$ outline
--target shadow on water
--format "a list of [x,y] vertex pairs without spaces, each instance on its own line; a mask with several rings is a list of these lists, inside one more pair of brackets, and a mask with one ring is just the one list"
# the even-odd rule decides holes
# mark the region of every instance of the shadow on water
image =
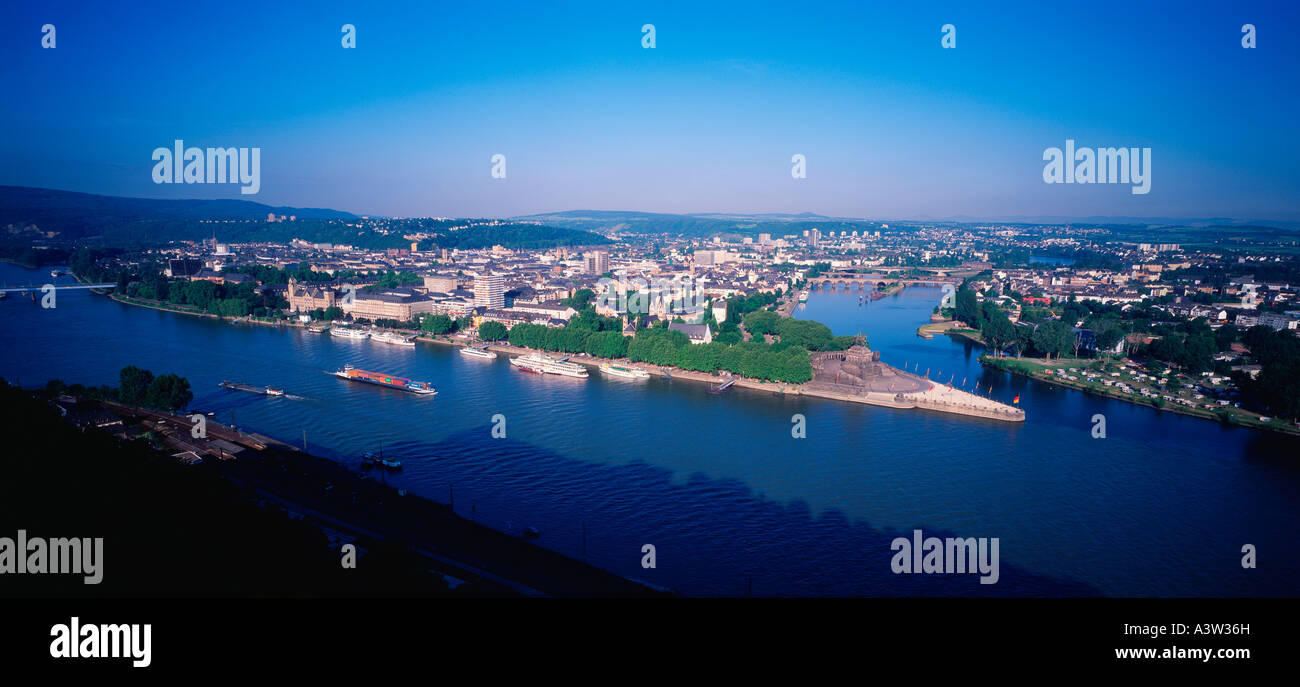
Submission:
[[[1015,548],[1001,545],[998,583],[981,585],[976,574],[892,574],[892,541],[897,537],[911,538],[912,532],[880,531],[833,508],[817,514],[802,500],[783,503],[768,499],[734,478],[715,479],[698,472],[677,481],[670,470],[639,461],[620,465],[584,461],[511,439],[487,440],[489,426],[459,432],[438,443],[399,441],[390,446],[394,455],[401,455],[407,476],[420,478],[412,490],[444,503],[454,497],[456,512],[498,529],[518,531],[531,525],[542,532],[539,543],[571,557],[582,558],[584,525],[589,562],[625,576],[695,595],[741,596],[746,594],[796,596],[1094,596],[1100,592],[1088,584],[1039,575],[1015,565]],[[539,519],[526,522],[493,514],[515,511],[519,502],[526,502]],[[641,565],[644,544],[656,546],[656,567],[648,570]],[[956,537],[955,533],[928,529],[921,522],[925,537]],[[609,485],[599,493],[572,489],[570,485]],[[706,521],[686,514],[708,513]]]

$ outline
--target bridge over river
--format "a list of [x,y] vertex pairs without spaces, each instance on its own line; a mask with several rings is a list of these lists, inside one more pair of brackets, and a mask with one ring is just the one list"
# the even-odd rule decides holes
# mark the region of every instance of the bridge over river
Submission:
[[48,287],[57,290],[103,289],[116,288],[116,283],[104,283],[102,284],[52,285],[54,284],[38,285],[32,285],[16,287],[7,287],[0,288],[0,293],[14,293],[23,294],[29,292],[41,292]]
[[949,284],[955,288],[961,284],[962,278],[945,275],[898,277],[887,274],[838,271],[824,273],[809,281],[815,286],[838,288],[842,286],[846,288],[855,287],[860,290],[882,289],[891,284],[938,286]]

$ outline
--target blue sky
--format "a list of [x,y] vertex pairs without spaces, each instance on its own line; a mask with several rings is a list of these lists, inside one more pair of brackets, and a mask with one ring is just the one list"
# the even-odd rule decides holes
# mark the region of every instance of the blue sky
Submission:
[[[308,3],[296,10],[265,2],[193,7],[188,3],[7,3],[0,13],[0,129],[0,183],[144,197],[241,197],[275,205],[313,206],[384,215],[503,216],[574,209],[608,209],[671,212],[803,212],[882,218],[1025,215],[1219,217],[1300,221],[1300,147],[1295,136],[1300,66],[1298,3],[989,3],[739,3],[504,2]],[[151,152],[179,138],[190,145],[262,148],[261,193],[242,197],[235,185],[155,185]],[[1126,185],[1049,185],[1042,182],[1043,151],[1070,138],[1082,146],[1152,147],[1151,193],[1134,196]],[[56,25],[57,49],[42,50],[40,26]],[[1258,48],[1242,49],[1240,26],[1257,26]],[[357,26],[357,49],[341,48],[341,25]],[[941,49],[941,25],[957,27],[957,49]],[[490,178],[491,156],[506,155],[507,179]],[[792,179],[790,157],[807,157],[807,179]],[[641,26],[656,25],[656,48],[641,48]]]

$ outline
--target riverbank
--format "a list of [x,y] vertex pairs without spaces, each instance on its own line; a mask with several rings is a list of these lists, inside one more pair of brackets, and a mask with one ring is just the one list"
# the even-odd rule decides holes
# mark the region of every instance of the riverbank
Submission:
[[801,390],[799,385],[766,381],[730,376],[713,375],[671,367],[635,362],[625,359],[614,359],[600,358],[581,353],[569,354],[514,346],[504,342],[480,342],[468,340],[458,341],[450,338],[429,336],[418,336],[416,340],[460,347],[479,345],[489,350],[510,355],[541,354],[559,358],[588,367],[597,368],[604,363],[613,363],[645,371],[651,375],[676,380],[685,380],[717,385],[729,381],[733,381],[733,386],[778,394],[791,394],[798,395],[805,392]]
[[[154,300],[133,298],[113,293],[106,293],[110,299],[123,304],[179,314],[194,316],[218,320],[235,324],[253,324],[273,326],[302,328],[306,326],[302,323],[292,320],[265,318],[256,318],[249,315],[240,317],[226,316],[206,312],[191,306],[183,306]],[[92,290],[99,294],[99,290]]]
[[1300,437],[1300,427],[1281,419],[1270,418],[1230,405],[1207,404],[1215,407],[1197,407],[1191,400],[1169,394],[1159,389],[1142,394],[1142,390],[1109,384],[1101,372],[1087,370],[1087,366],[1098,361],[1091,359],[1062,359],[1048,361],[1020,358],[998,358],[984,355],[979,358],[982,365],[1026,377],[1049,384],[1150,408],[1253,429],[1268,430]]
[[456,514],[453,504],[441,504],[387,485],[380,470],[348,465],[313,455],[280,441],[206,420],[204,438],[192,437],[189,417],[107,403],[103,405],[129,425],[142,425],[169,448],[190,451],[204,458],[203,465],[275,504],[332,531],[398,545],[426,559],[427,566],[459,581],[472,581],[490,594],[573,597],[578,596],[621,597],[657,596],[662,592],[565,556],[508,533],[501,532]]
[[39,269],[41,265],[26,263],[14,258],[0,257],[0,263],[10,264],[27,269]]
[[[898,409],[919,409],[1001,421],[1022,422],[1026,417],[1022,410],[927,379],[922,380],[929,386],[925,390],[906,393],[882,392],[850,393],[821,388],[814,388],[809,384],[794,384],[770,382],[727,375],[716,375],[631,361],[626,359],[615,360],[598,358],[584,354],[567,355],[567,361],[594,368],[609,362],[642,370],[651,375],[673,380],[683,380],[702,383],[715,387],[731,381],[731,386],[779,395],[805,396]],[[486,349],[510,355],[525,355],[535,353],[564,357],[564,354],[530,349],[503,343],[483,344]],[[455,346],[467,346],[470,342],[420,336],[418,340]],[[892,373],[914,377],[910,374],[891,367]]]
[[[683,380],[706,384],[714,387],[730,382],[731,386],[778,395],[806,396],[899,409],[919,408],[944,413],[1015,422],[1023,421],[1025,416],[1022,410],[933,382],[930,391],[910,394],[876,393],[846,393],[810,387],[806,384],[771,382],[728,375],[718,375],[620,359],[597,358],[583,353],[567,355],[568,361],[597,368],[602,364],[614,362],[643,370],[652,375],[675,380]],[[111,294],[110,298],[121,303],[182,314],[229,321],[233,323],[258,322],[247,318],[232,318],[180,307]],[[391,330],[414,336],[417,341],[462,347],[476,343],[471,339],[459,339],[452,335],[437,335],[409,330]],[[538,353],[562,357],[566,354],[518,347],[502,342],[479,342],[490,350],[511,355]],[[265,323],[285,326],[303,328],[303,324],[291,320]]]
[[921,338],[929,340],[933,338],[935,334],[942,334],[959,327],[961,323],[951,320],[939,322],[932,322],[918,327],[917,331],[917,335]]

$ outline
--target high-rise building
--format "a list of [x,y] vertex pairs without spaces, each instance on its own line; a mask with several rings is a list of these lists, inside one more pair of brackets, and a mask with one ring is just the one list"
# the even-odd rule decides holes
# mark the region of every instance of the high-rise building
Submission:
[[474,305],[486,307],[490,309],[505,308],[504,287],[504,277],[500,275],[488,274],[476,277],[474,283]]
[[609,271],[608,257],[608,253],[604,251],[592,251],[584,254],[584,271],[589,274],[604,274]]

